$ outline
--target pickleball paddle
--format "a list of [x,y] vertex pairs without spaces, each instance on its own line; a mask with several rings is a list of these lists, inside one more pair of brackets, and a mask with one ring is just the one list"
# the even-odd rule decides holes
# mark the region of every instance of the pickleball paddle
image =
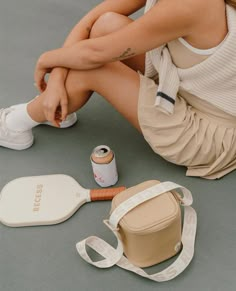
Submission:
[[92,190],[83,188],[73,177],[62,174],[57,174],[55,175],[47,175],[16,178],[4,186],[0,194],[0,222],[8,226],[13,227],[44,225],[50,225],[60,223],[71,217],[84,203],[99,200],[110,200],[117,194],[125,189],[125,187],[94,189]]

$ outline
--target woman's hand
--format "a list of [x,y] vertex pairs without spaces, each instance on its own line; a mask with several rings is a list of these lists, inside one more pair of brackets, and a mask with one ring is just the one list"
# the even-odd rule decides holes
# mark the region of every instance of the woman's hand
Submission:
[[36,65],[35,70],[34,77],[35,85],[37,88],[41,93],[45,91],[47,86],[47,84],[45,80],[46,74],[50,73],[52,70],[52,68],[48,68],[46,64],[47,62],[47,52],[43,54],[39,57],[39,58]]
[[44,94],[44,105],[43,103],[45,118],[49,121],[56,127],[60,127],[60,122],[61,122],[66,119],[68,112],[68,98],[66,90],[64,84],[62,83],[49,82],[47,87],[46,90],[41,94]]

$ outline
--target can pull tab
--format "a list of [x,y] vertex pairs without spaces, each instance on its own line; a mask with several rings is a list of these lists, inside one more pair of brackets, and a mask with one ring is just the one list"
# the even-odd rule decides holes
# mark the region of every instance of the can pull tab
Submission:
[[102,157],[106,156],[109,151],[109,148],[106,146],[99,148],[98,152],[97,150],[97,155]]

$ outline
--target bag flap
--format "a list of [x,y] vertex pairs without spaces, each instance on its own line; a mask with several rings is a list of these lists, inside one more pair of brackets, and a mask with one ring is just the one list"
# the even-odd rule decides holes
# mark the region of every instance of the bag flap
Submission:
[[[170,224],[175,219],[180,217],[180,208],[179,204],[174,195],[170,192],[167,192],[159,196],[143,203],[135,208],[129,212],[120,220],[119,225],[125,230],[129,232],[139,232],[140,234],[144,234],[148,232],[156,231]],[[124,201],[134,195],[148,188],[160,183],[159,181],[155,180],[150,180],[137,185],[133,187],[127,189],[119,194],[113,198],[111,212],[119,205]]]

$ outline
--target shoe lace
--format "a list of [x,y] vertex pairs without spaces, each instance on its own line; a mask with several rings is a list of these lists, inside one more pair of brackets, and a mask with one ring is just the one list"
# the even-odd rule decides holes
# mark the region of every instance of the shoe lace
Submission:
[[6,117],[12,110],[11,108],[3,109],[5,108],[1,109],[0,110],[0,133],[4,135],[7,135],[9,131],[6,125]]

